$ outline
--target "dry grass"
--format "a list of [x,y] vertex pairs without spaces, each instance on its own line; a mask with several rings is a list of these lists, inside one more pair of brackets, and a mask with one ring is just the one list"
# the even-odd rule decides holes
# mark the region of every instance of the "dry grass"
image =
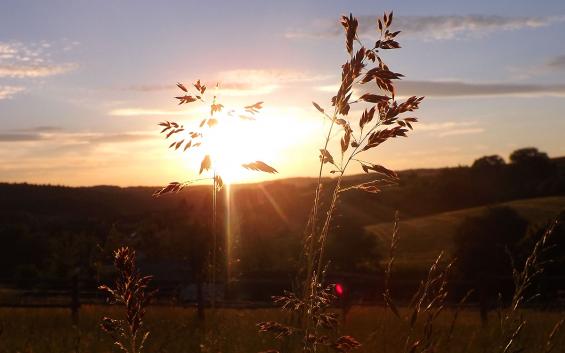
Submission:
[[106,317],[102,318],[101,328],[108,333],[118,348],[126,353],[138,353],[143,351],[144,344],[150,333],[144,326],[144,318],[148,304],[151,299],[153,292],[148,290],[148,285],[151,280],[151,276],[141,276],[137,268],[135,251],[126,247],[122,247],[114,252],[114,262],[117,272],[117,278],[113,287],[103,285],[98,288],[108,293],[110,304],[117,304],[123,306],[125,310],[125,319]]
[[[382,188],[398,183],[398,177],[395,172],[370,160],[366,152],[392,139],[406,136],[418,119],[408,114],[418,109],[423,97],[412,96],[403,101],[397,99],[394,82],[404,76],[391,70],[383,60],[383,54],[388,50],[401,48],[395,38],[401,31],[392,31],[393,13],[389,12],[377,19],[376,42],[367,46],[362,43],[357,31],[359,23],[353,15],[342,16],[340,20],[345,36],[345,48],[349,58],[341,67],[341,84],[327,106],[312,102],[322,119],[327,120],[329,126],[324,133],[325,139],[319,155],[318,180],[312,209],[304,234],[304,254],[295,290],[274,299],[292,314],[290,323],[274,322],[264,322],[259,324],[261,332],[269,332],[278,337],[288,337],[289,345],[285,350],[308,352],[313,353],[329,349],[343,353],[358,349],[360,345],[353,336],[339,334],[338,322],[328,309],[333,301],[333,287],[324,281],[328,263],[325,255],[326,242],[341,193],[346,192],[358,192],[379,193]],[[355,166],[372,176],[372,181],[347,186],[344,177]],[[335,181],[326,192],[323,188],[323,176],[328,173],[335,176]],[[363,111],[359,114],[353,114],[352,107]],[[333,141],[336,135],[340,136],[339,141]]]
[[[115,351],[112,341],[98,326],[103,316],[118,317],[123,314],[122,308],[105,306],[82,306],[79,328],[74,329],[70,321],[68,309],[0,309],[4,332],[0,339],[0,351],[4,353],[56,353],[79,352],[98,353]],[[151,336],[146,345],[146,352],[165,353],[200,352],[200,340],[201,334],[196,317],[196,310],[192,308],[149,307],[146,317],[147,329],[151,331]],[[364,307],[354,306],[349,314],[347,323],[340,329],[340,333],[357,337],[364,344],[357,352],[374,352],[401,353],[408,328],[389,311],[381,307]],[[219,333],[219,347],[223,353],[248,353],[259,352],[272,342],[267,336],[256,335],[256,321],[282,320],[282,313],[276,309],[219,309],[217,319],[205,323],[209,326],[216,325]],[[451,352],[483,352],[485,347],[497,337],[498,327],[496,320],[490,320],[490,325],[481,330],[480,315],[475,309],[464,309],[460,313],[451,344]],[[521,314],[527,319],[529,324],[519,342],[526,347],[526,352],[542,352],[548,335],[556,323],[563,317],[563,313],[522,310]],[[448,330],[454,313],[454,309],[447,309],[436,321],[437,330],[443,332]],[[556,346],[553,352],[565,352],[565,342],[562,335],[558,334],[555,339]],[[402,315],[408,315],[408,308],[399,308]],[[423,329],[418,325],[417,330]]]

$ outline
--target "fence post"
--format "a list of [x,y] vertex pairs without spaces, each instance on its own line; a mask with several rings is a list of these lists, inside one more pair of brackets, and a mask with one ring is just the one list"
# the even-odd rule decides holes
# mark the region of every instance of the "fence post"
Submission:
[[71,280],[71,301],[70,306],[71,314],[71,318],[73,325],[77,326],[79,321],[79,310],[80,306],[79,293],[79,274],[80,270],[79,268],[75,268],[72,275]]

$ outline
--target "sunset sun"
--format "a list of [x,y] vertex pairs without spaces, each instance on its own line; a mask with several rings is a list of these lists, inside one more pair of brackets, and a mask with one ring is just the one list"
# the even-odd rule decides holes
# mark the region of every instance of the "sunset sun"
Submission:
[[258,143],[261,139],[261,130],[254,121],[248,121],[226,114],[218,114],[218,123],[207,131],[201,152],[202,156],[207,154],[211,157],[213,170],[222,177],[225,183],[232,183],[244,181],[249,178],[250,171],[241,166],[260,159],[265,159],[272,160],[275,156],[274,150],[273,146],[265,145],[262,146]]

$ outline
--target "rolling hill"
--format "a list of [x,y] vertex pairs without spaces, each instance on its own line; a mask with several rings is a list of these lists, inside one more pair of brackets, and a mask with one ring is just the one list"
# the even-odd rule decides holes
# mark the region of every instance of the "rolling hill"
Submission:
[[[544,223],[565,209],[565,196],[548,197],[518,200],[487,206],[477,207],[448,212],[439,213],[429,216],[413,218],[400,222],[400,240],[397,253],[397,266],[403,269],[417,269],[433,262],[436,257],[443,251],[448,255],[452,253],[454,249],[453,238],[458,227],[465,218],[477,216],[490,207],[497,206],[508,206],[515,210],[532,224]],[[381,223],[365,227],[366,230],[378,237],[380,246],[386,255],[392,232],[393,223]]]

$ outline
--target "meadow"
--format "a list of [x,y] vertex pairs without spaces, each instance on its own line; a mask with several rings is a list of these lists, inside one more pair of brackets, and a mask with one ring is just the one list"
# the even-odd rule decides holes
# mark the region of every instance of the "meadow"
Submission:
[[[557,216],[559,212],[565,209],[565,195],[539,198],[518,200],[485,206],[469,208],[454,211],[438,213],[430,216],[419,217],[401,221],[400,226],[402,230],[402,240],[399,244],[396,264],[396,268],[409,269],[422,269],[432,263],[440,252],[444,252],[449,255],[453,255],[455,245],[454,238],[458,228],[465,219],[478,216],[493,207],[508,207],[514,210],[531,224],[538,225]],[[393,225],[392,223],[379,223],[379,224],[367,226],[366,230],[378,237],[381,249],[386,249],[389,243]]]
[[[214,316],[209,315],[204,327],[199,325],[193,308],[171,307],[150,307],[146,317],[146,326],[151,332],[146,348],[148,352],[162,353],[207,352],[206,345],[215,345],[221,352],[236,353],[259,352],[271,348],[280,348],[282,341],[273,340],[271,336],[257,334],[257,321],[274,320],[285,320],[279,309],[220,309]],[[100,320],[104,315],[121,316],[120,308],[105,306],[82,306],[79,327],[72,326],[67,309],[24,309],[18,308],[0,309],[3,332],[0,338],[0,351],[7,353],[33,353],[85,352],[96,353],[109,352],[114,349],[112,341],[99,327]],[[339,328],[341,335],[354,334],[362,344],[358,352],[403,352],[407,326],[392,315],[390,311],[380,307],[354,306],[349,313],[345,324]],[[482,328],[479,315],[476,310],[470,308],[460,311],[450,342],[445,339],[451,325],[455,309],[446,309],[435,323],[445,341],[439,346],[443,352],[484,352],[495,343],[499,324],[495,312],[491,313],[488,325]],[[526,350],[544,352],[548,336],[557,322],[563,318],[563,313],[548,311],[525,310],[521,312],[527,321],[527,334],[520,338],[519,342]],[[565,339],[558,336],[552,341],[555,346],[553,352],[565,352]],[[217,335],[205,334],[213,330]],[[218,342],[211,342],[213,336]]]

